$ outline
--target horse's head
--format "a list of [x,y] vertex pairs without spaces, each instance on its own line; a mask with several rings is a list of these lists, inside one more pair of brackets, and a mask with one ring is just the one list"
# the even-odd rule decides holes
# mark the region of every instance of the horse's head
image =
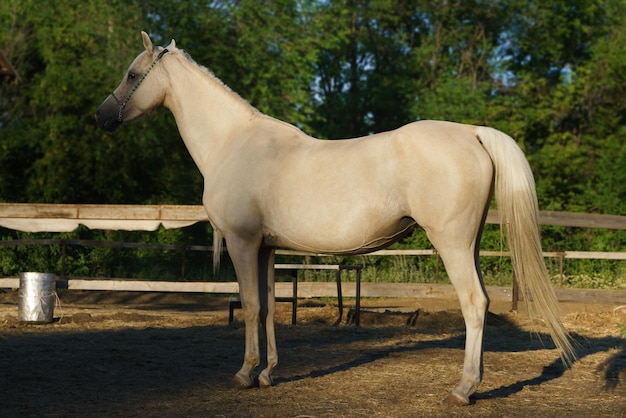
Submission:
[[170,51],[176,48],[174,39],[167,47],[154,47],[147,33],[141,32],[145,51],[138,55],[131,64],[122,81],[112,94],[107,97],[97,110],[95,115],[98,126],[108,132],[114,132],[122,124],[136,120],[157,106],[163,103],[165,96],[165,79],[162,72],[156,69],[160,60]]

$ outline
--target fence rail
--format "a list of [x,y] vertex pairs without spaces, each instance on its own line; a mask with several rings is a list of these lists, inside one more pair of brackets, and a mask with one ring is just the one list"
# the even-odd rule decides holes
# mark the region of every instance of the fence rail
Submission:
[[[0,203],[0,226],[13,229],[34,232],[38,230],[64,232],[72,230],[80,224],[90,227],[106,229],[143,230],[156,229],[160,223],[167,227],[180,227],[199,222],[207,222],[208,218],[202,205],[101,205],[59,204],[34,204]],[[608,229],[626,230],[626,216],[552,211],[539,211],[539,224],[547,225]],[[489,210],[486,222],[492,224],[499,224],[498,210]]]
[[[20,239],[0,241],[0,246],[57,245],[62,247],[62,258],[61,263],[62,267],[61,276],[66,277],[65,246],[78,246],[87,247],[167,250],[179,251],[183,253],[187,251],[213,252],[213,246],[164,244],[132,242],[88,240],[70,239]],[[564,274],[564,259],[593,259],[616,260],[626,260],[626,252],[567,251],[559,252],[544,252],[543,257],[559,259],[560,271],[560,285],[562,286]],[[408,250],[382,250],[360,255],[364,257],[371,256],[439,256],[436,249],[410,249]],[[326,257],[330,255],[298,251],[278,249],[276,255]],[[508,257],[512,254],[507,251],[499,251],[481,250],[479,254],[483,257]],[[184,280],[186,258],[182,256],[181,261],[181,279]],[[434,280],[438,283],[438,276]]]
[[[236,294],[240,292],[237,282],[182,282],[74,277],[57,280],[57,287],[75,290],[106,291],[130,291],[194,293]],[[402,283],[380,283],[362,282],[360,297],[420,298],[425,299],[455,299],[456,295],[453,286],[448,284]],[[555,288],[555,291],[559,302],[595,304],[609,304],[626,305],[626,290],[578,289]],[[299,282],[297,294],[299,298],[330,297],[337,297],[337,288],[334,282]],[[501,286],[486,286],[487,293],[492,301],[505,301],[515,303],[511,287]],[[289,297],[293,291],[293,286],[291,282],[278,282],[276,286],[275,293],[277,297]],[[19,277],[5,277],[0,279],[0,288],[17,289],[19,285]],[[344,282],[343,287],[343,297],[357,297],[355,282]]]
[[[77,290],[153,291],[162,292],[238,293],[238,285],[234,282],[212,282],[208,281],[196,282],[184,281],[186,257],[181,256],[181,281],[146,280],[82,277],[67,277],[65,269],[65,249],[62,253],[62,270],[59,281],[60,287]],[[166,250],[182,251],[183,255],[187,251],[197,251],[210,252],[214,249],[210,246],[195,245],[191,246],[132,242],[118,242],[89,240],[41,239],[19,240],[0,241],[0,246],[37,245],[60,245],[63,249],[68,246]],[[441,284],[437,283],[363,283],[362,297],[398,297],[449,298],[454,297],[454,290],[451,285]],[[555,290],[560,301],[592,303],[613,303],[626,304],[626,290],[565,289],[559,288]],[[563,252],[544,252],[544,257],[557,257],[560,261],[561,287],[563,278],[563,264],[565,259],[595,259],[626,260],[626,252],[599,252],[565,251]],[[298,297],[336,297],[336,289],[333,283],[303,282],[299,284]],[[433,249],[381,250],[360,256],[438,256],[437,251]],[[516,308],[516,292],[509,287],[487,286],[491,299],[511,299]],[[286,250],[277,250],[277,255],[326,257],[328,255]],[[0,288],[17,288],[20,280],[13,277],[0,278]],[[276,283],[276,294],[280,297],[289,294],[291,285],[287,283]],[[510,252],[492,251],[481,251],[480,256],[509,256]],[[345,296],[357,296],[354,282],[346,284]]]

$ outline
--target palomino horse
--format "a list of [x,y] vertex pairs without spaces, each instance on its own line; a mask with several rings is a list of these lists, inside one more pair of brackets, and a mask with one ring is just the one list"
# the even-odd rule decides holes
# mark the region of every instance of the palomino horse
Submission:
[[120,85],[101,105],[95,114],[99,127],[111,132],[162,104],[172,111],[188,151],[204,177],[203,203],[215,232],[218,258],[223,237],[236,271],[245,319],[245,358],[234,380],[239,387],[253,386],[255,369],[260,363],[258,321],[265,325],[267,344],[267,366],[257,377],[259,386],[272,386],[272,372],[278,361],[274,325],[274,254],[276,246],[327,254],[358,254],[380,249],[401,238],[413,225],[421,226],[440,255],[459,298],[466,325],[465,356],[461,382],[446,399],[453,404],[467,404],[483,378],[483,333],[488,302],[479,266],[478,246],[493,188],[506,229],[517,279],[549,328],[554,341],[566,363],[574,359],[572,345],[559,319],[558,304],[545,268],[540,245],[537,201],[533,176],[523,153],[512,138],[492,128],[437,121],[419,121],[389,132],[356,139],[330,141],[314,139],[293,126],[260,113],[172,43],[166,47],[154,47],[147,33],[142,33],[145,50],[135,58]]

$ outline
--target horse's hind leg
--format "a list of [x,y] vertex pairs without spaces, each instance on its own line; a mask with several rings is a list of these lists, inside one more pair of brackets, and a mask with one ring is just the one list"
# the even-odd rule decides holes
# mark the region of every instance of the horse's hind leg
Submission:
[[259,289],[261,305],[261,319],[264,326],[267,345],[267,366],[258,376],[259,387],[267,387],[273,385],[273,380],[271,376],[273,369],[278,363],[278,356],[275,335],[274,321],[275,317],[275,296],[274,273],[274,256],[275,252],[273,248],[261,248],[258,261],[259,271]]
[[483,369],[483,334],[489,301],[483,286],[478,262],[478,258],[473,245],[467,243],[463,245],[456,239],[449,240],[431,236],[431,240],[440,253],[448,274],[458,296],[466,326],[466,341],[463,371],[461,381],[446,399],[447,404],[466,405],[470,403],[469,398],[477,389],[482,379]]

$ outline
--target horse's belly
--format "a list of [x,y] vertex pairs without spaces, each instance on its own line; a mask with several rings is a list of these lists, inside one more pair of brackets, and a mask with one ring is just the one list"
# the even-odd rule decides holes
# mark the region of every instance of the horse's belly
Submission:
[[275,229],[268,229],[264,231],[264,241],[266,245],[316,253],[339,254],[359,254],[371,252],[385,247],[405,236],[415,225],[415,220],[405,217],[393,221],[381,222],[361,222],[344,224],[338,219],[335,227],[326,227],[320,226],[313,228],[304,220],[302,225],[280,231]]

